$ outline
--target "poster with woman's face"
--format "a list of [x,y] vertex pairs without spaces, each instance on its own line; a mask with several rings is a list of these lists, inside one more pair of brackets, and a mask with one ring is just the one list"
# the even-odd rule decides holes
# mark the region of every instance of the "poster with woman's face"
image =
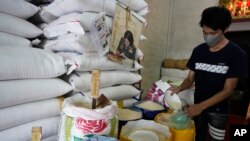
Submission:
[[142,17],[136,14],[135,12],[127,10],[124,6],[118,3],[116,5],[115,13],[113,21],[112,33],[111,38],[111,42],[110,49],[113,53],[114,52],[118,49],[117,48],[119,45],[121,38],[123,38],[126,31],[131,31],[133,35],[133,43],[135,47],[139,47],[139,43],[141,34],[142,33],[142,29],[144,26],[145,19]]
[[144,19],[143,17],[138,18],[134,11],[129,11],[129,10],[121,4],[117,3],[116,5],[115,14],[113,21],[113,25],[112,32],[110,49],[111,53],[109,53],[109,58],[114,61],[119,63],[125,65],[133,66],[134,62],[136,59],[136,47],[138,47],[142,30],[143,27],[145,23],[139,18]]

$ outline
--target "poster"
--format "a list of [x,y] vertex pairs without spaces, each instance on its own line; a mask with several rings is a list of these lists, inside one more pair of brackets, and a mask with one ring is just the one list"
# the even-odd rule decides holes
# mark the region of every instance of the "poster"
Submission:
[[133,11],[130,10],[123,5],[119,3],[116,4],[115,14],[113,22],[112,34],[111,39],[110,51],[108,55],[110,59],[118,63],[129,66],[133,66],[136,56],[136,49],[139,45],[140,38],[142,31],[143,28],[145,24],[146,20],[138,15]]
[[110,42],[111,38],[111,34],[105,20],[105,13],[103,12],[99,14],[92,22],[90,32],[91,30],[91,37],[95,44],[96,50],[97,50],[99,55],[103,55],[107,53],[109,50]]

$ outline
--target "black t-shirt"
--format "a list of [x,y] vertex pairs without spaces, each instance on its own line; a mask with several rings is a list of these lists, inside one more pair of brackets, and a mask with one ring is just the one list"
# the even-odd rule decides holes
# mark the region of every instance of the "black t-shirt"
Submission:
[[[195,87],[194,102],[199,103],[211,97],[222,90],[225,82],[227,78],[236,78],[245,77],[247,73],[247,59],[246,54],[240,47],[230,41],[225,47],[220,50],[216,52],[210,52],[208,45],[204,43],[198,46],[194,49],[187,65],[188,68],[195,72]],[[227,99],[205,110],[211,112],[227,112],[229,107]]]

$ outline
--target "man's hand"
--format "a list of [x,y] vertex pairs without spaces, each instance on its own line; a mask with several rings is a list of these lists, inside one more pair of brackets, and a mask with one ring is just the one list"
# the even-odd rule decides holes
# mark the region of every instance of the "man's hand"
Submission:
[[249,104],[246,117],[247,120],[250,119],[250,102]]
[[190,70],[188,75],[187,78],[185,78],[181,85],[177,87],[178,86],[172,86],[168,89],[173,92],[171,94],[172,96],[174,93],[178,94],[178,93],[187,89],[191,88],[194,82],[194,80],[195,72],[191,70]]
[[193,117],[198,115],[201,114],[202,110],[203,112],[203,107],[199,104],[193,104],[195,105],[190,105],[185,112],[188,116]]
[[168,90],[172,91],[171,92],[171,96],[172,95],[176,93],[177,94],[181,91],[181,87],[180,86],[176,86],[172,85],[171,86]]

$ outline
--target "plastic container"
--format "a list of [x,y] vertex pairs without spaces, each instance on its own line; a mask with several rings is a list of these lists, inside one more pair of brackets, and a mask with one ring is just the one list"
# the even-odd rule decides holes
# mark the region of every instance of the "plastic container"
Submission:
[[136,131],[132,133],[128,136],[128,140],[129,139],[133,141],[159,141],[159,138],[156,133],[153,132],[148,130],[140,130]]
[[152,120],[154,119],[156,115],[162,112],[165,112],[167,109],[162,105],[153,101],[149,100],[145,100],[138,102],[134,104],[133,108],[137,109],[142,111],[143,119]]
[[122,127],[123,126],[129,121],[133,121],[137,120],[142,119],[142,111],[134,108],[125,108],[123,109],[119,109],[119,124],[118,129],[118,133],[119,135]]
[[174,110],[178,110],[182,108],[182,102],[178,95],[176,94],[172,94],[171,96],[171,91],[166,91],[164,97],[165,95],[164,100],[164,102],[166,106],[167,106],[171,109]]
[[173,128],[170,128],[170,132],[172,133],[171,140],[174,141],[194,141],[195,133],[195,128],[193,124],[192,123],[192,127],[187,129],[181,130]]
[[[126,125],[122,127],[120,135],[120,141],[136,141],[136,139],[138,139],[137,141],[147,141],[150,139],[153,141],[157,141],[155,140],[159,139],[159,141],[170,141],[171,134],[169,130],[168,126],[163,125],[155,122],[156,121],[151,120],[147,120],[141,119],[142,120],[133,121],[129,121]],[[147,136],[149,138],[144,139],[145,137],[143,136]]]
[[174,113],[162,113],[158,114],[155,118],[155,121],[158,123],[169,126],[170,131],[172,135],[171,136],[170,140],[173,141],[194,141],[195,131],[194,122],[191,120],[189,123],[189,124],[188,128],[184,129],[175,129],[172,124],[171,117],[172,117]]

